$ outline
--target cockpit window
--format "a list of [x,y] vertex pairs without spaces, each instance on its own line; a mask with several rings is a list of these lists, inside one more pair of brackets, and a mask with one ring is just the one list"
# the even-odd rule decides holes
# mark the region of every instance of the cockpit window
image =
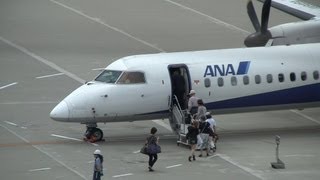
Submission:
[[121,75],[122,71],[106,70],[105,70],[94,80],[97,81],[108,83],[115,83],[119,77]]
[[144,73],[140,72],[124,72],[121,76],[117,83],[118,84],[130,84],[145,83],[145,78]]

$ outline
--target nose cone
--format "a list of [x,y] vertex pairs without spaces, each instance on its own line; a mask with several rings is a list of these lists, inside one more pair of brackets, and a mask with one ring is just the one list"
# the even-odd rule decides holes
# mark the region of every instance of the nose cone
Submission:
[[52,110],[50,114],[50,118],[57,121],[68,121],[69,119],[69,108],[66,102],[64,101],[61,102]]

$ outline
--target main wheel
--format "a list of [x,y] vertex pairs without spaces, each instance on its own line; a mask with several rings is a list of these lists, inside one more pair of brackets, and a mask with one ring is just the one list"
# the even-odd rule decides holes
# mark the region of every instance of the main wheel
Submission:
[[103,138],[103,134],[102,130],[98,128],[94,128],[93,133],[93,137],[94,135],[97,139],[97,141],[101,141]]

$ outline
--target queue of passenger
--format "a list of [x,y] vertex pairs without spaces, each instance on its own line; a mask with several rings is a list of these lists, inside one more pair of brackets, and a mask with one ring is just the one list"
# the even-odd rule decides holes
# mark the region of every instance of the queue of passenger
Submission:
[[[206,156],[210,156],[211,151],[214,153],[216,150],[216,144],[219,137],[216,131],[216,122],[213,118],[210,112],[208,112],[202,99],[195,96],[196,92],[192,89],[189,94],[190,96],[188,103],[188,112],[192,118],[191,124],[188,128],[188,132],[186,136],[188,143],[191,147],[191,151],[188,157],[189,162],[197,160],[196,159],[195,151],[199,148],[200,152],[199,157],[203,157],[203,152],[205,149]],[[148,171],[154,171],[153,167],[158,158],[158,153],[162,152],[159,143],[159,137],[156,137],[155,134],[158,130],[153,126],[150,131],[150,135],[146,138],[146,142],[140,152],[149,156],[148,167]],[[96,150],[94,153],[95,160],[94,167],[93,180],[100,180],[103,175],[103,157],[100,150]],[[91,141],[96,141],[89,138],[93,135],[85,133],[86,140]]]
[[189,94],[190,96],[188,103],[188,112],[192,118],[191,124],[188,128],[188,132],[186,136],[187,140],[191,147],[191,156],[187,157],[189,161],[196,160],[194,153],[196,149],[200,150],[199,158],[203,156],[203,150],[205,150],[207,156],[211,156],[210,151],[215,152],[216,150],[216,143],[218,139],[218,136],[216,132],[216,121],[212,117],[211,113],[206,111],[207,110],[202,99],[195,96],[196,92],[192,89]]

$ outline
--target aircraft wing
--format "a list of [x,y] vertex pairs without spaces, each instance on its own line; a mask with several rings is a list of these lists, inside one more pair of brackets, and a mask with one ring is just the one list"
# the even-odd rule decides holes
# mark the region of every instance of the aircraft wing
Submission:
[[[320,18],[320,7],[318,6],[307,3],[300,0],[272,0],[272,7],[273,7],[280,10],[297,17],[304,20],[308,20],[312,18]],[[264,0],[260,0],[258,1],[264,2]]]

